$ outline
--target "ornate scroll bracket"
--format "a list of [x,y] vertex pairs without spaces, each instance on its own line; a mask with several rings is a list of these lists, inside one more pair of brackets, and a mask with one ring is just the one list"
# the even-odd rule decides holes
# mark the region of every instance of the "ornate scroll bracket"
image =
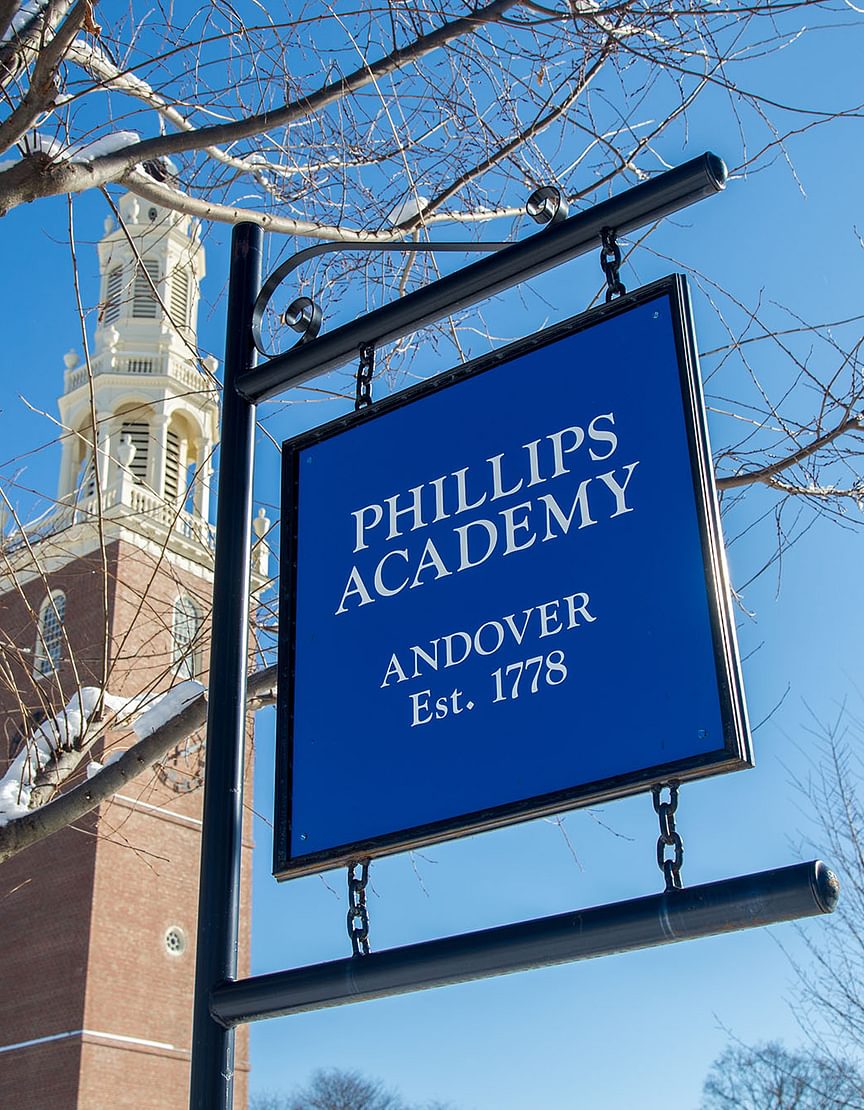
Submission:
[[[398,241],[394,242],[371,241],[356,243],[329,242],[317,244],[294,254],[273,271],[262,286],[253,308],[252,337],[256,350],[266,358],[276,357],[275,353],[267,350],[261,334],[264,316],[275,293],[286,278],[305,262],[313,258],[338,251],[402,253],[407,254],[464,253],[493,253],[512,245],[511,242],[464,242],[448,241],[424,243]],[[324,316],[320,306],[310,298],[303,296],[292,301],[281,315],[282,323],[301,335],[293,347],[298,347],[316,338],[320,331]],[[556,225],[567,216],[567,204],[557,187],[545,186],[533,192],[526,205],[526,212],[531,219],[548,229]]]

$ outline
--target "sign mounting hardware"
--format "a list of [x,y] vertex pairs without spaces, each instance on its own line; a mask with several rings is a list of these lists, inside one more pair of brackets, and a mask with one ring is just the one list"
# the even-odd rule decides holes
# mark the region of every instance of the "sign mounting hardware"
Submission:
[[[361,861],[348,863],[347,876],[349,908],[347,915],[347,927],[354,957],[370,955],[369,930],[369,920],[366,896],[366,892],[369,876],[370,861],[366,859]],[[360,868],[359,877],[356,871]]]
[[609,227],[604,227],[601,232],[601,242],[600,263],[606,279],[607,285],[605,300],[608,303],[626,293],[626,288],[622,282],[619,273],[622,257],[615,230]]
[[[660,834],[657,843],[657,863],[664,876],[666,893],[683,888],[681,873],[684,857],[683,841],[676,829],[675,816],[679,798],[679,785],[675,781],[664,784],[655,784],[652,788],[652,797],[654,809],[659,818]],[[662,791],[669,788],[669,800],[663,800]],[[671,858],[666,857],[666,847],[670,847],[674,850]]]
[[360,348],[359,364],[356,375],[356,386],[355,411],[359,411],[372,404],[372,383],[375,365],[375,343],[363,343]]

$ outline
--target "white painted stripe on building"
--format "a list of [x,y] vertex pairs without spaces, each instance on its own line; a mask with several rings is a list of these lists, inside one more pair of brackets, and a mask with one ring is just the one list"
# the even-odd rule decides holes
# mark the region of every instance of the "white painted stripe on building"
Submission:
[[80,1031],[83,1035],[125,1043],[166,1050],[171,1051],[177,1051],[174,1045],[168,1043],[160,1042],[134,1037],[113,1034],[85,1029]]
[[17,1043],[4,1046],[0,1046],[0,1053],[8,1052],[13,1050],[64,1039],[80,1034],[82,1031],[57,1034]]
[[81,1036],[88,1036],[107,1040],[172,1051],[178,1051],[174,1045],[135,1037],[120,1035],[85,1029],[79,1029],[38,1038],[7,1045],[0,1047],[0,1053],[6,1053],[14,1050]]
[[131,797],[116,793],[112,798],[126,803],[134,807],[166,815],[179,822],[188,824],[197,827],[204,825],[202,820],[186,816],[166,808],[147,803]]

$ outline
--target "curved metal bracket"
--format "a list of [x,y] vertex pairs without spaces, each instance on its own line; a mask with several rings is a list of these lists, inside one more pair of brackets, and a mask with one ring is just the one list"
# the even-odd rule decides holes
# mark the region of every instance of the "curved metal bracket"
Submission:
[[526,213],[534,221],[542,225],[553,226],[565,220],[569,212],[569,205],[556,186],[543,186],[534,191],[526,203]]
[[[432,243],[408,243],[404,242],[386,243],[323,243],[305,249],[290,257],[272,273],[262,287],[254,305],[252,321],[252,336],[254,344],[259,353],[268,358],[275,356],[264,347],[261,330],[264,314],[274,294],[285,278],[304,262],[316,256],[337,251],[378,251],[403,253],[471,252],[488,253],[497,251],[513,244],[505,242],[478,243],[474,242],[447,242]],[[298,347],[318,336],[323,319],[322,309],[308,297],[300,297],[291,302],[282,315],[283,322],[293,330],[301,333],[301,337],[293,346]]]
[[[317,256],[337,251],[388,252],[412,254],[425,253],[492,253],[513,245],[512,242],[459,242],[451,241],[424,243],[398,241],[392,242],[371,241],[354,243],[331,242],[317,244],[296,253],[279,266],[265,281],[255,302],[252,318],[252,336],[255,347],[262,356],[269,358],[276,357],[265,348],[261,333],[264,315],[274,294],[285,278],[306,261]],[[299,297],[294,300],[281,315],[282,323],[301,335],[294,348],[316,338],[320,331],[323,320],[321,307],[308,297]],[[567,216],[567,205],[559,190],[553,186],[544,186],[533,193],[526,206],[526,212],[535,221],[549,228]]]

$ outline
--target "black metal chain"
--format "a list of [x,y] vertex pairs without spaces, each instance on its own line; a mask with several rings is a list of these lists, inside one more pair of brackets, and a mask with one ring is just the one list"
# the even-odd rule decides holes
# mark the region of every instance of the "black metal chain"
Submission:
[[[348,867],[348,885],[349,907],[347,915],[347,926],[354,956],[368,955],[370,951],[369,939],[369,921],[366,900],[366,887],[368,882],[370,861],[368,859],[357,863],[351,863]],[[359,866],[361,870],[359,878],[356,873]]]
[[602,245],[600,255],[601,267],[606,278],[607,286],[605,299],[607,303],[626,293],[626,289],[620,279],[619,272],[622,259],[620,248],[617,242],[615,230],[605,226],[601,231],[601,237]]
[[[682,838],[676,830],[674,816],[678,803],[678,784],[674,782],[652,786],[652,795],[654,808],[659,817],[660,833],[657,844],[657,864],[665,876],[666,892],[682,888],[681,869],[683,865],[684,853]],[[663,801],[661,797],[663,789],[669,789],[669,801]],[[674,852],[671,858],[666,857],[666,847],[674,848]]]
[[372,404],[372,381],[374,372],[375,348],[373,343],[364,343],[360,348],[360,359],[356,377],[356,389],[355,412]]

